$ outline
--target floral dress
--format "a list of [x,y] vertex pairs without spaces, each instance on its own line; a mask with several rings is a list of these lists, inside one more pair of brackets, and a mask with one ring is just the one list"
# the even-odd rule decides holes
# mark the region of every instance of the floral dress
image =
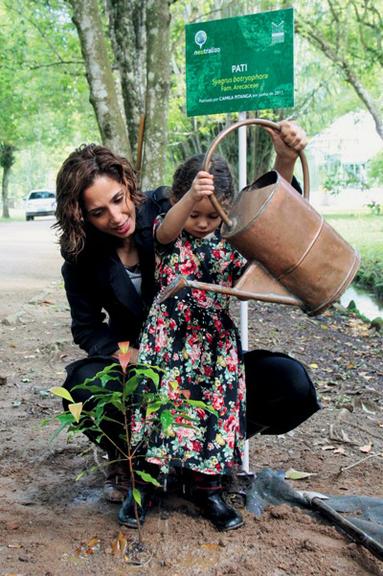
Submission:
[[[149,364],[164,369],[159,391],[170,400],[170,411],[179,404],[183,410],[174,410],[174,423],[165,431],[154,424],[161,416],[159,411],[145,419],[138,408],[132,412],[132,433],[136,443],[144,441],[145,460],[161,466],[162,472],[168,472],[170,466],[181,466],[206,474],[225,474],[236,464],[241,462],[245,438],[245,382],[238,331],[229,315],[229,297],[216,293],[187,288],[160,304],[157,298],[152,305],[140,344],[138,363]],[[226,286],[232,286],[244,270],[247,261],[225,241],[218,231],[204,238],[196,238],[185,232],[170,246],[160,246],[157,267],[157,278],[160,288],[168,286],[176,276],[183,275],[192,280],[210,282]]]

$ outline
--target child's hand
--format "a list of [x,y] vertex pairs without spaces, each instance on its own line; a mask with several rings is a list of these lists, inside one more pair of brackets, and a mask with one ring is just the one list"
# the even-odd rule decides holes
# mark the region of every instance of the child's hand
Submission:
[[207,196],[210,196],[214,191],[214,177],[209,173],[205,171],[199,171],[195,177],[189,192],[190,195],[193,199],[196,202]]

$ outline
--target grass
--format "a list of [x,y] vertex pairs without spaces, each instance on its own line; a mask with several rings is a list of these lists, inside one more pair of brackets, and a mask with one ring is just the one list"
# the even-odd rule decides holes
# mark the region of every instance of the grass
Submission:
[[17,221],[24,221],[25,219],[25,217],[17,216],[12,216],[9,218],[4,218],[0,217],[0,223],[9,223]]
[[7,223],[17,221],[21,221],[25,220],[25,211],[24,209],[16,208],[11,208],[10,211],[10,218],[4,218],[1,216],[2,212],[0,210],[0,223]]
[[357,284],[374,290],[378,297],[383,299],[383,215],[378,216],[361,212],[356,212],[349,213],[325,214],[325,219],[337,232],[355,248],[358,250],[361,256],[361,266],[356,279]]

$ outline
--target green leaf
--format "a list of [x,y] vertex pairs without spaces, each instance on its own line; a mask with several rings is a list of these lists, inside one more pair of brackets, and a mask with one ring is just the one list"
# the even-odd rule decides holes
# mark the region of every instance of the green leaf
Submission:
[[71,426],[74,422],[74,417],[69,412],[65,412],[56,416],[56,418],[60,423],[60,425],[58,429],[50,436],[50,440],[51,442],[66,428]]
[[152,381],[156,387],[158,387],[160,379],[160,375],[156,371],[151,368],[146,371],[145,376],[151,380],[153,380]]
[[136,488],[134,488],[132,492],[135,502],[137,502],[140,507],[141,505],[141,495],[140,491]]
[[120,377],[118,376],[113,377],[108,373],[106,374],[102,374],[100,377],[101,384],[104,388],[109,382],[113,381],[117,381],[120,380]]
[[60,423],[61,424],[65,426],[65,425],[69,425],[74,423],[74,417],[68,410],[57,415],[56,418]]
[[210,406],[204,402],[199,400],[185,400],[185,403],[192,406],[201,408],[217,416],[219,416],[218,415],[217,411]]
[[48,390],[54,395],[63,398],[69,401],[70,402],[74,403],[74,399],[72,397],[70,393],[66,388],[62,387],[53,387]]
[[131,372],[135,375],[146,379],[151,380],[155,387],[157,388],[160,380],[160,373],[165,371],[156,367],[152,367],[148,365],[142,365],[142,367],[135,367]]
[[83,477],[88,474],[88,471],[87,470],[83,470],[75,477],[75,481],[77,481],[81,479]]
[[163,411],[162,411],[160,416],[160,420],[162,427],[165,431],[173,424],[174,418],[170,410],[165,410]]
[[[105,385],[110,381],[117,381],[121,379],[121,375],[118,368],[120,364],[114,363],[107,366],[101,371],[97,372],[94,376],[87,378],[81,383],[73,387],[73,389],[85,389],[89,390],[91,384],[97,380],[101,380],[101,386],[95,385],[96,389],[105,389]],[[111,375],[115,373],[115,376]]]
[[146,416],[148,416],[153,413],[159,410],[163,404],[164,402],[161,400],[157,400],[147,405],[146,414]]
[[128,379],[124,386],[124,395],[126,396],[130,395],[135,391],[141,380],[142,379],[137,376],[137,375]]
[[285,474],[285,479],[296,480],[304,479],[309,477],[316,474],[312,473],[301,471],[296,470],[292,468],[288,469]]
[[135,470],[135,474],[137,475],[145,481],[145,482],[150,483],[157,487],[160,487],[161,485],[155,478],[148,473],[143,471]]
[[75,420],[78,423],[80,420],[81,414],[83,407],[83,403],[81,402],[77,402],[79,403],[73,403],[68,406],[68,408],[70,412],[73,416]]

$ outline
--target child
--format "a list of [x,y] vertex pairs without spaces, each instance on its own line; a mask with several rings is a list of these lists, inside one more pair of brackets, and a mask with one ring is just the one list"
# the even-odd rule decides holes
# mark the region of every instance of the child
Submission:
[[[138,443],[145,434],[146,442],[145,460],[167,472],[170,466],[184,469],[189,484],[193,484],[191,495],[195,502],[218,529],[227,530],[239,527],[243,522],[241,516],[224,502],[221,495],[221,477],[241,462],[245,438],[245,384],[239,337],[233,321],[229,315],[229,298],[225,295],[197,290],[185,289],[161,304],[156,299],[151,309],[140,345],[138,363],[162,367],[165,371],[161,384],[161,392],[175,402],[179,399],[199,400],[214,409],[212,413],[200,406],[186,406],[185,411],[188,418],[177,418],[169,433],[158,433],[158,427],[151,429],[151,420],[143,422],[141,412],[137,409],[133,416],[132,429]],[[172,207],[165,217],[158,217],[154,225],[154,233],[158,257],[157,278],[160,289],[169,285],[176,276],[185,275],[190,279],[232,286],[242,273],[247,261],[220,236],[221,220],[208,197],[214,192],[222,203],[228,203],[233,195],[232,177],[226,162],[218,157],[213,158],[209,173],[201,170],[203,155],[190,158],[175,172],[172,189]]]

